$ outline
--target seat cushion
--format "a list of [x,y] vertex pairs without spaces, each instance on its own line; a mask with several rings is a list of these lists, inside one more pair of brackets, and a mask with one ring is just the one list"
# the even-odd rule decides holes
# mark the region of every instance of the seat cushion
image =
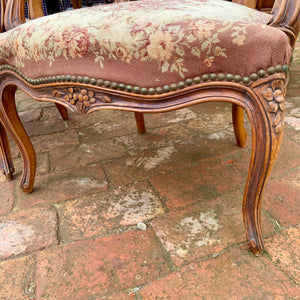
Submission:
[[214,0],[141,0],[138,1],[92,7],[78,10],[68,11],[30,21],[14,29],[0,35],[0,64],[13,66],[15,70],[20,71],[26,78],[39,79],[43,82],[44,78],[50,76],[63,75],[63,80],[81,80],[86,76],[88,82],[92,77],[92,82],[101,84],[105,81],[106,86],[118,87],[115,83],[123,85],[130,85],[147,88],[168,85],[206,74],[219,73],[247,76],[272,66],[289,64],[291,54],[288,37],[280,30],[266,25],[269,15],[230,2]]

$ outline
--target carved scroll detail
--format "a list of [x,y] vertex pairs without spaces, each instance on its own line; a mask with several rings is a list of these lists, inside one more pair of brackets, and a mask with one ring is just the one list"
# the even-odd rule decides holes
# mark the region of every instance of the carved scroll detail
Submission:
[[69,87],[71,88],[67,88],[59,90],[55,89],[52,93],[53,96],[71,104],[73,106],[75,106],[75,110],[80,112],[83,113],[87,112],[88,108],[94,104],[101,102],[104,103],[112,103],[112,101],[110,97],[106,95],[102,94],[98,94],[91,90],[79,88],[75,88]]
[[275,133],[280,133],[283,129],[284,123],[284,119],[285,97],[285,85],[284,81],[280,80],[274,80],[267,89],[262,92],[263,99],[264,98],[267,102],[267,107],[268,111],[272,116],[273,114],[273,120],[272,125],[274,128]]

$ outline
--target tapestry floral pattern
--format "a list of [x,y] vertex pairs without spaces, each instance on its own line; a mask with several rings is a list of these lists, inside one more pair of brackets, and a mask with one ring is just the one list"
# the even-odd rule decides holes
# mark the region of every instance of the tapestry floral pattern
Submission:
[[[217,57],[227,58],[228,49],[221,44],[225,36],[230,39],[233,45],[242,46],[247,38],[247,30],[254,24],[263,28],[267,18],[266,14],[254,11],[242,6],[236,6],[242,13],[232,12],[232,8],[227,1],[207,0],[145,0],[114,5],[100,6],[78,10],[70,11],[30,21],[0,36],[0,62],[8,63],[12,61],[17,68],[24,68],[25,64],[32,60],[37,61],[43,60],[48,61],[50,66],[58,59],[62,57],[67,60],[81,58],[87,55],[92,55],[95,63],[101,68],[105,68],[105,64],[110,60],[119,61],[129,64],[134,60],[142,62],[155,61],[161,73],[174,72],[183,78],[189,70],[188,57],[195,57],[199,63],[209,67],[213,65]],[[232,20],[224,20],[223,16],[232,14]],[[135,14],[138,8],[139,14]]]

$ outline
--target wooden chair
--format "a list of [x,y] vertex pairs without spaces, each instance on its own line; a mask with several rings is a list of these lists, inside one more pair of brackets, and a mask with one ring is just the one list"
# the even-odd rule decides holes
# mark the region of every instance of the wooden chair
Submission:
[[114,4],[70,11],[36,19],[26,23],[23,12],[24,0],[1,0],[1,29],[6,30],[0,36],[0,165],[8,179],[12,179],[14,170],[7,136],[8,132],[19,148],[24,162],[24,168],[20,186],[25,193],[32,193],[36,168],[35,151],[19,119],[15,104],[15,93],[17,86],[35,100],[55,102],[63,117],[67,117],[66,108],[79,113],[88,114],[100,109],[117,109],[135,112],[140,133],[145,130],[143,113],[166,112],[205,102],[220,101],[232,103],[233,124],[237,143],[241,148],[247,144],[243,121],[243,111],[247,113],[252,129],[252,155],[244,194],[243,213],[248,242],[253,253],[259,254],[263,249],[260,214],[262,194],[266,180],[277,156],[283,135],[284,105],[288,66],[300,24],[300,2],[296,0],[276,0],[270,15],[227,1],[151,0]]

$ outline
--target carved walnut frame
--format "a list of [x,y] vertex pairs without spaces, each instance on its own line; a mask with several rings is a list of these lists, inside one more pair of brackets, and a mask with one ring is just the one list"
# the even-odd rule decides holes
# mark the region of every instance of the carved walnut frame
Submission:
[[[252,151],[249,170],[244,194],[243,207],[243,214],[248,243],[252,252],[258,255],[264,250],[260,217],[262,193],[268,176],[274,163],[280,147],[283,133],[284,105],[285,91],[287,80],[286,70],[271,68],[268,72],[249,81],[239,82],[210,77],[207,82],[201,81],[167,93],[152,95],[135,94],[100,86],[95,83],[73,82],[68,81],[60,82],[38,82],[27,79],[13,67],[5,66],[0,69],[0,166],[9,180],[13,178],[14,169],[8,140],[6,132],[10,134],[20,150],[24,163],[23,174],[20,183],[21,189],[27,193],[32,193],[36,169],[36,156],[32,144],[21,123],[17,113],[15,102],[15,93],[17,86],[35,100],[55,102],[64,119],[68,118],[66,107],[72,111],[84,114],[88,114],[101,109],[116,109],[135,112],[139,132],[145,132],[143,113],[154,113],[170,111],[205,102],[219,101],[232,103],[233,124],[237,142],[240,147],[244,147],[246,143],[246,135],[243,122],[243,112],[247,113],[252,129]],[[280,28],[289,36],[292,48],[299,30],[300,23],[299,19],[300,5],[299,0],[276,0],[268,24]],[[1,0],[1,26],[8,30],[25,21],[21,8],[25,0]],[[6,1],[6,10],[3,9]]]

